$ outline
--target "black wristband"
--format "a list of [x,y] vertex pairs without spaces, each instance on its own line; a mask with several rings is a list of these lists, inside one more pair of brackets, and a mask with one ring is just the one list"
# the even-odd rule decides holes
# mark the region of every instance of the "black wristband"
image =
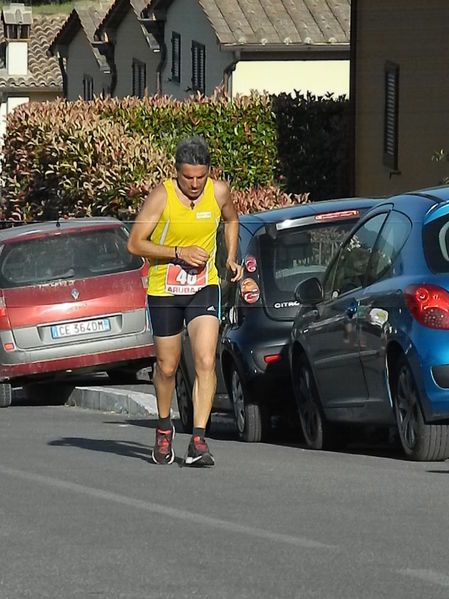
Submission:
[[175,246],[175,258],[178,259],[179,259],[178,252],[178,248],[179,247]]

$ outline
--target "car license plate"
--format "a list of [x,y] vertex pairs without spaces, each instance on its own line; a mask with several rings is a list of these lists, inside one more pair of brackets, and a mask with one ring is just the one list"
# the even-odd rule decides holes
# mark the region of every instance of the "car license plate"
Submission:
[[65,337],[82,335],[92,333],[98,333],[105,332],[110,330],[110,321],[106,317],[105,319],[101,319],[85,321],[81,321],[63,324],[53,325],[51,327],[51,334],[54,339]]

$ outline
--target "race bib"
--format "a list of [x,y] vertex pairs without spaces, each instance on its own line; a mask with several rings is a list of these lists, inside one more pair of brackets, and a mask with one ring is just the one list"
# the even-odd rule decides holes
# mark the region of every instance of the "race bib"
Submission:
[[166,291],[175,295],[190,295],[195,293],[207,285],[207,269],[205,266],[200,268],[194,267],[186,264],[172,263],[168,263],[165,281],[165,289]]

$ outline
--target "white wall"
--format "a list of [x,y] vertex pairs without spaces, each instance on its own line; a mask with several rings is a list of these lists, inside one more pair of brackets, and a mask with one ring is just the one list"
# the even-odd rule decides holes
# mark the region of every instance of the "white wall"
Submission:
[[7,102],[2,102],[4,103],[0,103],[0,147],[2,146],[3,140],[6,130],[7,107]]
[[[6,99],[6,102],[0,103],[0,150],[3,145],[3,141],[6,131],[7,116],[14,110],[14,108],[21,104],[29,102],[29,97],[11,97]],[[0,170],[1,168],[1,162],[0,164]]]
[[146,64],[147,95],[152,95],[156,93],[157,73],[157,68],[160,61],[160,52],[154,52],[149,46],[141,26],[138,22],[135,13],[130,10],[118,27],[115,48],[115,62],[117,70],[117,84],[114,95],[121,98],[132,95],[132,63],[134,58]]
[[[165,40],[167,47],[167,56],[162,75],[162,93],[178,98],[184,98],[192,94],[191,86],[192,69],[191,46],[193,40],[206,46],[206,60],[205,75],[206,95],[211,95],[216,87],[223,83],[223,72],[231,58],[230,53],[220,52],[218,46],[216,37],[203,11],[196,0],[184,0],[173,3],[168,12],[165,28]],[[173,31],[181,34],[181,82],[177,83],[171,80],[171,67],[172,63],[171,40]]]
[[6,62],[7,72],[9,76],[20,75],[28,75],[28,43],[25,41],[9,41],[6,46]]
[[333,92],[335,97],[342,95],[349,96],[349,61],[339,61],[335,60],[323,61],[314,60],[310,61],[264,61],[250,62],[242,61],[238,63],[232,77],[232,92],[233,96],[238,94],[247,95],[253,90],[263,93],[264,91],[275,94],[283,92],[290,93],[296,90],[304,94],[309,91],[315,95],[323,95],[327,92]]

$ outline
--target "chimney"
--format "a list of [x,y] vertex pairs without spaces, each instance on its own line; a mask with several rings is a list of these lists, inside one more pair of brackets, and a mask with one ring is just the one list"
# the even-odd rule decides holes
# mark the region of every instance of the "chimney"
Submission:
[[31,7],[27,7],[22,3],[12,3],[3,7],[2,14],[2,18],[4,29],[4,35],[7,43],[6,50],[6,64],[7,74],[11,76],[24,75],[28,75],[28,44],[32,22],[32,12]]

